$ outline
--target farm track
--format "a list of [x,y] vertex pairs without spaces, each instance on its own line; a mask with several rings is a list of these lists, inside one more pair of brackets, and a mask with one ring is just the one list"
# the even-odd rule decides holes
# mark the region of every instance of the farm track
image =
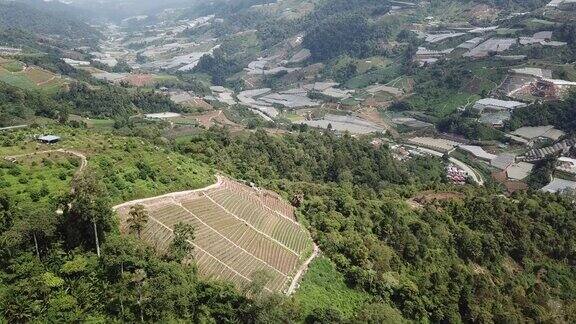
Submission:
[[80,159],[81,163],[76,173],[77,174],[81,173],[88,165],[87,158],[84,154],[73,150],[63,149],[57,149],[53,150],[49,150],[30,153],[18,155],[10,156],[5,156],[4,159],[9,160],[16,160],[20,158],[26,157],[46,154],[53,153],[61,153],[65,154],[72,155]]

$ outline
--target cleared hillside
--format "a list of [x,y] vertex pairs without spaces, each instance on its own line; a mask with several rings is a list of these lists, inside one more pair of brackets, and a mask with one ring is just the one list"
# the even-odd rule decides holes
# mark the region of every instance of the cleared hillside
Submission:
[[312,242],[308,233],[295,219],[292,206],[273,193],[255,189],[225,178],[219,178],[217,184],[198,191],[191,191],[166,195],[154,198],[129,202],[115,207],[124,225],[132,205],[143,204],[148,211],[150,218],[141,238],[161,252],[167,250],[172,239],[174,226],[181,222],[193,225],[196,238],[193,243],[194,255],[200,274],[206,277],[221,280],[229,280],[242,287],[251,282],[256,271],[265,271],[271,278],[266,286],[268,291],[285,291],[292,282],[301,267],[312,252]]

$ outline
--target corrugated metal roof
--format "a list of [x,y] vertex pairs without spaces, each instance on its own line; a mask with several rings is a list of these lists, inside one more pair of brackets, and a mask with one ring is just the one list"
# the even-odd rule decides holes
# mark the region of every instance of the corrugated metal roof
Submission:
[[506,170],[511,164],[515,162],[515,157],[514,155],[506,154],[502,154],[491,160],[491,165],[497,168],[502,170]]
[[572,189],[576,190],[576,182],[562,179],[553,179],[548,185],[541,189],[541,191],[553,193],[560,192],[568,189]]
[[37,138],[41,141],[51,142],[55,141],[59,141],[61,138],[59,136],[51,135],[47,135],[43,136],[39,136],[41,137]]

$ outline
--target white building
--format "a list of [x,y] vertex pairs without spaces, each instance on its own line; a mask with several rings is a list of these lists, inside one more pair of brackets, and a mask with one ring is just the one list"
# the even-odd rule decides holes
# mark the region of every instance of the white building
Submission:
[[522,102],[514,101],[508,101],[491,98],[485,98],[477,101],[473,107],[475,109],[481,112],[485,110],[498,111],[509,111],[513,110],[517,108],[525,107],[528,105]]

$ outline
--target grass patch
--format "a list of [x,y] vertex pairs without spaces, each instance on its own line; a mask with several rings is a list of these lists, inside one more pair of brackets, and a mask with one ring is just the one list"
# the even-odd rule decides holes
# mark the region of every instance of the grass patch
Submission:
[[52,94],[61,90],[66,83],[66,81],[52,73],[36,67],[31,67],[25,70],[21,69],[24,67],[23,63],[16,61],[11,61],[0,65],[0,81],[15,87],[28,90],[37,90]]
[[352,316],[354,312],[366,304],[372,297],[366,293],[349,288],[346,284],[343,275],[336,270],[334,264],[326,257],[319,257],[312,262],[308,270],[301,283],[300,287],[294,296],[295,301],[297,302],[306,316],[312,313],[313,309],[332,308],[338,309],[344,316],[348,317]]
[[300,115],[293,113],[290,112],[286,112],[282,114],[281,117],[285,118],[291,121],[292,122],[296,122],[303,121],[304,119],[304,117]]
[[10,72],[21,72],[23,69],[25,65],[22,62],[18,61],[8,61],[8,62],[1,64],[3,68]]
[[15,87],[22,89],[34,90],[38,89],[35,83],[30,80],[26,75],[19,73],[13,73],[5,69],[1,68],[0,71],[0,81]]
[[393,62],[388,59],[381,57],[370,57],[370,58],[359,60],[357,62],[358,72],[361,74],[367,73],[369,70],[374,69],[383,68],[391,64]]
[[460,107],[467,106],[482,98],[481,96],[464,92],[454,92],[443,89],[437,89],[437,95],[425,95],[427,96],[416,95],[409,97],[407,101],[417,110],[428,112],[436,117],[443,118],[455,112]]
[[378,83],[385,84],[389,82],[398,76],[399,72],[399,66],[393,64],[386,67],[370,71],[364,74],[362,74],[351,79],[346,83],[346,87],[351,89],[355,89],[364,88],[370,85]]

